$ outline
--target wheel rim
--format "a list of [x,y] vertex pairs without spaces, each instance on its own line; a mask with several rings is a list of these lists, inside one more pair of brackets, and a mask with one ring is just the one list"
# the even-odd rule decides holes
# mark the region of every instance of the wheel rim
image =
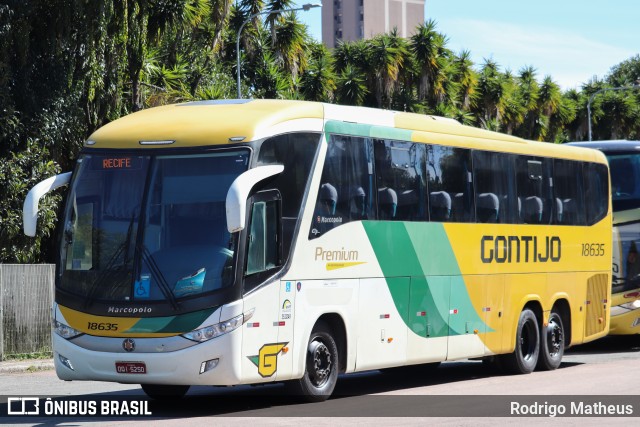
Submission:
[[555,319],[551,319],[548,324],[546,330],[546,336],[549,354],[549,355],[553,357],[557,356],[560,352],[562,348],[563,340],[563,331],[559,324]]
[[520,350],[524,360],[529,360],[534,356],[535,350],[537,346],[535,334],[536,331],[534,322],[529,320],[523,326],[521,335],[520,340]]
[[309,377],[314,387],[319,388],[323,387],[329,380],[332,367],[332,357],[328,347],[322,341],[313,341],[309,347],[309,356],[308,365]]

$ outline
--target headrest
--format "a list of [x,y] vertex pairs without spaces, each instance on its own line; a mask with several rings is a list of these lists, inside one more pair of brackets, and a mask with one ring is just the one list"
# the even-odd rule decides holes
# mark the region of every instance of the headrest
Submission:
[[322,200],[330,200],[336,203],[337,203],[338,198],[338,194],[336,188],[332,185],[328,183],[326,183],[321,185],[320,190],[319,199]]
[[436,192],[430,192],[430,203],[432,207],[439,208],[444,208],[451,209],[451,197],[447,192],[443,191]]

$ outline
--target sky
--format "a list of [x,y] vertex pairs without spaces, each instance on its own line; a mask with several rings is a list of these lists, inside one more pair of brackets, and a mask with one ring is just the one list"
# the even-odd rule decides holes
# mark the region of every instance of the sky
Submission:
[[[640,53],[640,1],[635,0],[425,0],[425,19],[434,19],[437,24],[436,29],[448,37],[448,47],[457,54],[468,49],[477,69],[487,58],[495,61],[502,71],[509,70],[516,73],[525,66],[533,66],[537,71],[537,78],[540,82],[547,74],[565,90],[578,89],[594,77],[603,78],[609,73],[612,67]],[[308,25],[311,35],[321,41],[321,8],[316,8],[306,12],[299,12],[299,17]],[[298,4],[308,3],[299,0]]]

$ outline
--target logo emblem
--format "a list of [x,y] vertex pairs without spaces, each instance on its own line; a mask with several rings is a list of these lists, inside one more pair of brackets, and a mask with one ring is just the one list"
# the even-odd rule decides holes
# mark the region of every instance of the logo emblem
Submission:
[[135,350],[135,341],[132,339],[128,338],[124,340],[122,344],[123,349],[128,352],[131,352]]
[[258,355],[252,356],[248,356],[248,358],[254,365],[258,367],[258,373],[264,378],[273,376],[277,370],[277,357],[282,351],[288,342],[278,343],[266,344],[261,347]]

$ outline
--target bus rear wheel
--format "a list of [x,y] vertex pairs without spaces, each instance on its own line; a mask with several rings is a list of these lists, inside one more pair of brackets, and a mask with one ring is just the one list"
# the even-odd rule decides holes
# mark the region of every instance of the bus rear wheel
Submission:
[[500,358],[500,365],[505,372],[515,374],[527,374],[532,372],[535,368],[538,360],[540,349],[540,338],[539,325],[534,312],[529,309],[524,309],[520,315],[516,333],[516,344],[514,352],[510,354],[504,355]]
[[337,381],[339,365],[338,352],[337,346],[331,333],[331,329],[324,323],[320,323],[315,326],[308,343],[306,356],[305,371],[303,377],[298,380],[294,380],[291,384],[294,393],[304,400],[310,402],[320,402],[329,398],[333,391]]
[[163,401],[167,401],[171,400],[180,399],[188,392],[190,386],[182,385],[169,385],[147,384],[141,384],[141,387],[146,394],[151,398],[155,400]]
[[565,346],[565,341],[563,324],[560,315],[556,312],[552,310],[547,325],[542,327],[541,334],[540,354],[538,359],[537,368],[541,370],[554,370],[560,366],[564,352]]

